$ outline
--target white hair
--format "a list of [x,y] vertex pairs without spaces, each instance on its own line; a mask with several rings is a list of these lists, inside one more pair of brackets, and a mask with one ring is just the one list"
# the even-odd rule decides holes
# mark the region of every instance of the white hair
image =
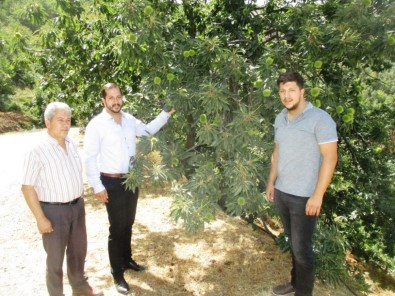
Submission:
[[71,117],[71,109],[66,103],[62,102],[52,102],[48,104],[44,113],[44,119],[46,120],[50,120],[54,117],[55,113],[57,110],[61,110],[66,111]]

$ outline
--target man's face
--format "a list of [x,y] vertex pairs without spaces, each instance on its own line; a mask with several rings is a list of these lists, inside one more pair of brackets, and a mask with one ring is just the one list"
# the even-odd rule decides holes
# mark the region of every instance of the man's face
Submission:
[[291,82],[281,83],[280,82],[279,89],[279,93],[281,101],[285,108],[286,108],[290,111],[296,110],[301,107],[301,102],[304,98],[304,89],[302,89],[298,86],[296,82],[292,81]]
[[118,113],[121,111],[123,103],[123,97],[121,93],[119,88],[115,87],[117,88],[106,89],[106,96],[102,101],[107,111],[114,113]]
[[53,138],[58,139],[65,139],[67,136],[71,126],[71,118],[69,113],[63,110],[56,110],[54,116],[51,120],[45,120],[45,124],[48,130],[48,132]]

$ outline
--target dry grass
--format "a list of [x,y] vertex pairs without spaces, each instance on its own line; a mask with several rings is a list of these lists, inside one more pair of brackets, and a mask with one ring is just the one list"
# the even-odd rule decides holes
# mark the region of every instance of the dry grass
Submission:
[[[171,202],[170,198],[162,196],[156,197],[148,196],[140,198],[132,242],[133,254],[135,260],[149,267],[146,271],[141,273],[130,271],[125,272],[125,278],[131,285],[135,295],[172,295],[241,296],[270,295],[271,287],[288,279],[290,264],[289,254],[282,253],[269,236],[260,231],[255,231],[242,220],[219,212],[214,222],[207,224],[205,230],[194,234],[186,233],[180,223],[175,223],[169,216]],[[86,206],[87,210],[88,236],[95,242],[99,237],[101,241],[95,247],[89,241],[90,255],[87,264],[88,272],[92,277],[92,283],[105,291],[105,295],[118,295],[115,291],[109,271],[106,246],[107,226],[106,214],[103,206],[90,198]],[[314,295],[352,295],[345,288],[337,289],[332,289],[317,283]],[[98,215],[103,216],[99,221]],[[102,226],[98,227],[98,220]]]

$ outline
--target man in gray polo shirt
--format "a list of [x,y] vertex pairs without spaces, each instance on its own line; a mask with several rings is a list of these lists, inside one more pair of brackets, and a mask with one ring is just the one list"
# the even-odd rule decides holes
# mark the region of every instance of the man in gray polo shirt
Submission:
[[266,191],[266,197],[270,202],[274,202],[279,212],[285,233],[290,240],[292,257],[291,282],[273,288],[273,295],[286,295],[307,296],[312,295],[314,283],[314,258],[312,240],[318,216],[321,209],[324,194],[332,178],[337,161],[337,139],[336,124],[328,113],[314,106],[305,100],[304,80],[297,72],[287,72],[280,75],[277,81],[281,101],[285,108],[278,114],[275,120],[275,146],[272,156],[270,173]]

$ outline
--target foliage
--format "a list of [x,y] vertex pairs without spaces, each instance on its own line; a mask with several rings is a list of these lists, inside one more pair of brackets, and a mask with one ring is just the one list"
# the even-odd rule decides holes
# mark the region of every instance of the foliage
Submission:
[[394,149],[394,121],[390,119],[395,115],[393,107],[395,101],[394,88],[392,84],[395,67],[380,74],[369,69],[363,73],[363,77],[367,84],[362,85],[363,91],[358,98],[359,102],[357,112],[359,119],[346,130],[341,130],[342,136],[340,146],[340,159],[336,176],[331,188],[326,207],[328,222],[337,224],[349,242],[353,253],[390,271],[395,265],[395,239],[393,228],[395,219],[394,208],[395,201],[394,184],[395,165],[393,161]]
[[[28,39],[34,39],[34,33],[48,17],[48,15],[53,15],[54,1],[41,0],[33,3],[28,0],[5,0],[0,2],[0,27],[2,28],[0,32],[0,110],[23,110],[27,112],[31,105],[26,106],[18,101],[18,97],[13,96],[21,89],[32,88],[34,84],[34,69],[31,68],[31,60],[24,50],[28,44]],[[29,15],[35,15],[31,19]]]
[[[367,291],[368,287],[364,283],[362,272],[353,266],[350,266],[346,260],[346,255],[348,247],[347,241],[334,225],[326,225],[319,222],[314,239],[314,250],[316,261],[316,271],[317,277],[323,282],[334,286],[338,286],[345,284],[350,288]],[[352,274],[349,273],[351,269]]]
[[[72,106],[79,125],[83,126],[100,108],[99,92],[103,82],[112,81],[120,85],[127,99],[126,110],[146,120],[153,118],[164,105],[171,105],[177,108],[176,116],[160,134],[143,141],[128,183],[132,186],[141,186],[145,180],[171,183],[185,177],[175,189],[175,200],[172,210],[174,218],[184,220],[187,230],[198,230],[215,217],[216,205],[221,204],[232,215],[261,216],[269,206],[263,199],[261,185],[267,177],[273,135],[272,124],[276,113],[282,110],[276,95],[275,79],[285,69],[295,69],[306,77],[307,99],[329,112],[337,122],[340,141],[339,145],[340,159],[338,169],[328,193],[324,210],[326,225],[337,225],[352,250],[386,268],[391,268],[395,254],[393,229],[394,213],[393,163],[389,135],[393,130],[393,96],[383,90],[378,74],[392,67],[395,57],[395,4],[388,0],[371,1],[343,0],[293,2],[278,0],[268,0],[263,7],[252,1],[183,1],[179,4],[172,1],[97,0],[93,1],[58,0],[59,15],[41,28],[39,38],[28,45],[42,51],[29,50],[39,76],[36,107],[40,108],[52,100],[66,101]],[[370,89],[370,84],[378,84],[377,88]]]

